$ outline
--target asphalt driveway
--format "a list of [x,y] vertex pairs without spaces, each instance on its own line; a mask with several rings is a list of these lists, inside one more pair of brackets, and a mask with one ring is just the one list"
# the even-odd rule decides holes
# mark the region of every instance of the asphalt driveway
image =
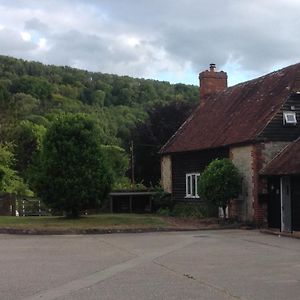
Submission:
[[65,299],[197,299],[273,299],[300,299],[300,240],[261,234],[257,231],[226,230],[222,231],[206,231],[127,234],[60,236],[32,236],[0,235],[0,299]]

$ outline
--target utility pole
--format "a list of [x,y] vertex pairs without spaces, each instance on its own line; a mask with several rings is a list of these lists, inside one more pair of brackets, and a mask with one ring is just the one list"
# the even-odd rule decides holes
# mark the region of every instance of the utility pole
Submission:
[[133,140],[131,140],[130,148],[131,158],[131,188],[134,189],[135,183],[134,168],[134,149]]

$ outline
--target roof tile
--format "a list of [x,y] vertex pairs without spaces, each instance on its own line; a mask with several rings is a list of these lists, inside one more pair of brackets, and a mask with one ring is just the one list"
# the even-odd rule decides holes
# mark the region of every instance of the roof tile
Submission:
[[255,140],[259,134],[273,117],[294,89],[295,79],[299,77],[300,71],[300,63],[285,68],[250,81],[239,84],[217,93],[202,99],[200,104],[193,113],[161,149],[160,153],[168,153],[192,151],[225,146],[233,144],[241,143]]

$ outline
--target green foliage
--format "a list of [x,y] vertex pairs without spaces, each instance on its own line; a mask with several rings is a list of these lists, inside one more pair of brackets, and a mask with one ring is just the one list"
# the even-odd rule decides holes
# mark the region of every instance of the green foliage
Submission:
[[159,208],[156,213],[161,216],[170,216],[171,214],[171,210],[168,208]]
[[207,217],[207,213],[205,208],[204,208],[203,204],[193,203],[179,203],[174,206],[174,207],[171,214],[176,217],[191,218],[199,218]]
[[120,178],[114,183],[113,188],[115,190],[147,190],[147,187],[141,182],[137,182],[133,185],[132,186],[131,180],[127,177],[121,177],[123,178]]
[[136,170],[136,176],[137,180],[144,180],[145,184],[149,185],[149,186],[158,184],[160,180],[160,159],[159,150],[176,131],[188,116],[194,106],[193,104],[181,101],[177,101],[166,104],[157,104],[148,109],[148,118],[137,123],[136,127],[132,132],[135,148]]
[[39,105],[40,101],[30,95],[22,93],[16,93],[12,95],[11,100],[9,103],[9,110],[10,112],[16,119],[28,116],[35,112],[36,111]]
[[116,183],[122,180],[125,176],[125,174],[129,167],[129,159],[128,155],[125,151],[125,150],[117,146],[106,145],[102,145],[101,147],[103,151],[106,156],[107,161],[109,162],[110,168],[112,172],[113,178],[113,182]]
[[[108,74],[90,72],[69,67],[60,67],[22,60],[0,55],[0,142],[5,143],[10,142],[15,145],[15,152],[17,159],[17,166],[23,176],[27,179],[26,172],[22,172],[29,165],[32,170],[32,157],[34,145],[25,150],[26,144],[30,139],[29,132],[19,128],[21,121],[27,120],[36,125],[40,125],[48,128],[62,113],[84,113],[88,115],[97,123],[98,131],[98,137],[102,144],[122,147],[128,153],[131,139],[135,139],[136,181],[141,182],[148,186],[155,185],[159,180],[159,157],[157,153],[159,149],[181,124],[194,105],[198,100],[198,88],[195,86],[179,84],[174,85],[170,83]],[[118,178],[119,185],[125,182],[124,178]],[[18,142],[19,135],[26,137]],[[36,129],[32,129],[32,139]],[[38,168],[33,168],[34,172],[38,172]]]
[[28,169],[40,153],[42,145],[42,140],[46,132],[46,128],[41,125],[35,124],[27,120],[25,120],[20,122],[19,126],[17,127],[14,135],[16,142],[15,153],[17,170],[22,174],[24,179],[28,179]]
[[16,171],[13,169],[13,165],[15,160],[13,154],[11,150],[12,147],[7,145],[0,144],[0,192],[15,193],[15,194],[32,195],[32,193],[27,187],[24,183],[22,179],[18,176]]
[[52,123],[45,136],[41,155],[40,166],[41,171],[35,179],[35,184],[39,195],[44,202],[50,207],[55,210],[65,211],[67,215],[74,217],[78,217],[83,210],[98,207],[103,199],[108,195],[112,182],[112,175],[106,157],[101,147],[97,127],[91,118],[83,114],[67,114],[58,116],[56,120]]
[[45,79],[26,75],[18,78],[12,82],[11,91],[14,93],[22,93],[29,94],[38,99],[51,99],[52,92],[50,83]]
[[156,211],[160,211],[164,209],[170,210],[173,206],[173,202],[169,193],[164,192],[163,187],[162,189],[161,185],[157,185],[154,190],[155,194],[152,196],[153,210]]
[[241,189],[241,178],[239,174],[237,169],[230,160],[226,159],[216,159],[210,163],[201,175],[199,180],[198,191],[201,197],[202,197],[209,203],[213,205],[218,207],[222,207],[224,211],[230,200],[238,196]]

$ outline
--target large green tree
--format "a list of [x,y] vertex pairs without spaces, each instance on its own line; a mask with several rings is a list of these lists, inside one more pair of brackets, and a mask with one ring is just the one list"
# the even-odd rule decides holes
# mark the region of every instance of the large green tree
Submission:
[[201,196],[209,203],[217,207],[222,207],[223,211],[224,219],[226,216],[226,208],[231,200],[237,197],[241,189],[241,178],[237,169],[232,162],[228,159],[215,159],[209,164],[201,175],[199,180],[198,191]]
[[11,150],[12,147],[9,145],[0,144],[0,192],[12,193],[17,194],[28,195],[32,195],[32,192],[28,190],[27,186],[24,183],[21,177],[19,177],[17,173],[13,168],[14,163],[15,161],[14,156]]
[[26,181],[28,178],[28,172],[37,158],[41,150],[42,144],[42,139],[46,132],[46,128],[42,125],[36,124],[28,120],[25,120],[20,122],[20,123],[16,129],[14,135],[15,141],[15,147],[16,167],[18,171]]
[[160,159],[159,150],[176,131],[189,115],[194,107],[194,105],[188,102],[180,101],[175,101],[166,105],[160,104],[155,105],[154,107],[148,110],[148,118],[144,121],[138,123],[135,129],[132,133],[134,144],[135,172],[136,180],[143,183],[148,186],[159,184],[160,176]]
[[98,207],[103,199],[108,195],[112,182],[112,176],[106,156],[101,146],[97,127],[91,118],[82,114],[63,114],[54,121],[48,130],[44,139],[40,161],[40,172],[35,180],[38,194],[48,206],[57,211],[65,211],[67,216],[74,217],[78,217],[83,210]]

